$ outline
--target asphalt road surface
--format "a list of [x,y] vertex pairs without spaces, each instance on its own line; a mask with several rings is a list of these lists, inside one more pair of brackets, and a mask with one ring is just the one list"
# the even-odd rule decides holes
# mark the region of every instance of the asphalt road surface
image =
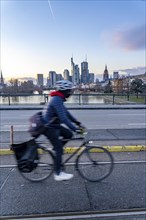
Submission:
[[[110,110],[86,110],[82,109],[84,110],[70,110],[71,113],[79,120],[89,129],[119,129],[140,128],[146,128],[146,110],[144,109],[132,109],[116,110],[112,109]],[[17,110],[9,111],[11,110],[0,111],[0,117],[1,121],[0,130],[2,131],[6,131],[10,130],[10,126],[13,125],[15,128],[15,130],[27,130],[28,128],[29,121],[29,117],[39,110]]]
[[[31,183],[23,179],[15,167],[5,166],[15,164],[13,155],[6,156],[2,156],[0,170],[1,174],[0,183],[1,207],[1,216],[18,216],[56,213],[79,212],[90,211],[119,210],[141,208],[146,209],[146,153],[145,152],[127,152],[113,153],[114,158],[116,163],[112,174],[104,181],[97,183],[90,183],[81,178],[75,170],[73,166],[68,166],[66,171],[74,173],[74,178],[67,182],[61,182],[59,183],[54,181],[53,176],[45,181],[38,183]],[[90,129],[139,129],[146,128],[145,110],[135,110],[70,110],[84,125]],[[0,111],[1,123],[0,131],[9,131],[11,125],[14,125],[15,130],[22,131],[27,130],[29,117],[38,110],[18,110],[8,111]]]
[[[58,213],[94,211],[102,211],[106,210],[111,211],[116,210],[135,209],[146,208],[146,165],[144,152],[129,153],[113,153],[115,164],[112,174],[106,179],[97,183],[88,182],[81,178],[72,165],[66,168],[68,172],[74,173],[74,177],[72,180],[65,182],[58,182],[54,181],[53,176],[43,182],[35,183],[30,182],[21,177],[21,176],[15,167],[10,167],[0,168],[1,175],[0,182],[1,206],[1,216],[14,216],[32,215]],[[6,156],[4,161],[3,159],[3,164],[10,163],[12,156]]]

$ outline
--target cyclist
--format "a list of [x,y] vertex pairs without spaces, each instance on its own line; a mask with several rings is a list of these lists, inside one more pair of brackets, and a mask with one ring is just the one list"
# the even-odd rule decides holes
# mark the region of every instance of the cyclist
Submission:
[[[75,132],[80,133],[81,131],[82,130],[78,129],[82,127],[81,122],[80,122],[75,118],[72,115],[67,109],[64,104],[64,103],[68,97],[69,98],[73,93],[73,85],[70,81],[66,80],[56,81],[56,91],[50,93],[51,99],[46,108],[43,112],[43,120],[47,128],[44,132],[44,134],[49,140],[53,146],[53,150],[54,150],[56,155],[55,160],[55,170],[54,179],[57,181],[68,180],[72,178],[73,174],[66,173],[61,170],[62,157],[63,153],[63,146],[68,142],[64,140],[63,139],[71,139],[74,131]],[[62,140],[61,139],[60,137],[62,137]]]

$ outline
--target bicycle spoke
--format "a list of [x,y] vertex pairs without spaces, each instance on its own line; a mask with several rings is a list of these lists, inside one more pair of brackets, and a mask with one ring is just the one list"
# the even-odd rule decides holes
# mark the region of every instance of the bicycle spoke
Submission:
[[80,175],[89,181],[93,182],[100,181],[104,179],[108,176],[109,176],[112,171],[113,167],[113,158],[111,154],[105,149],[101,147],[89,147],[86,149],[78,156],[76,165]]
[[51,176],[52,173],[54,168],[54,159],[52,155],[49,151],[44,149],[45,150],[41,149],[41,153],[39,157],[39,162],[37,166],[32,172],[26,173],[21,173],[22,176],[26,179],[31,181],[36,182],[44,180],[50,176]]

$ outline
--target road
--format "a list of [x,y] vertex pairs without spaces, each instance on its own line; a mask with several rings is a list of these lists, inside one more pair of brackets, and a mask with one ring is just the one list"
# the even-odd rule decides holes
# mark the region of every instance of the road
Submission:
[[[81,178],[72,166],[67,167],[67,171],[74,173],[75,177],[71,181],[58,183],[54,181],[53,176],[42,183],[31,183],[23,179],[18,172],[16,168],[6,167],[1,167],[4,165],[13,165],[15,162],[13,155],[5,156],[1,156],[1,165],[0,169],[1,173],[0,183],[1,205],[1,216],[35,215],[44,214],[48,215],[58,213],[79,212],[83,213],[85,212],[106,211],[132,209],[146,208],[146,152],[139,152],[127,152],[113,153],[114,158],[116,163],[112,174],[104,181],[97,183],[91,183],[86,181]],[[90,129],[113,129],[113,134],[99,132],[98,137],[106,139],[110,134],[109,138],[123,137],[123,138],[127,137],[126,129],[132,129],[129,137],[132,137],[138,133],[136,129],[144,132],[144,128],[146,128],[145,110],[135,110],[71,110],[72,113],[86,126]],[[27,130],[28,124],[28,119],[36,110],[20,110],[6,111],[0,111],[1,117],[1,130],[6,131],[10,129],[10,125],[14,125],[15,129],[19,131],[23,130]],[[123,130],[119,132],[118,129],[122,129]]]
[[[0,184],[1,204],[1,216],[32,215],[46,214],[51,215],[59,213],[78,212],[84,213],[90,211],[90,212],[101,211],[123,210],[128,209],[132,210],[135,209],[146,208],[146,180],[145,176],[146,168],[145,156],[144,152],[132,152],[128,153],[112,153],[115,160],[115,166],[111,175],[103,181],[98,183],[90,183],[81,178],[72,165],[66,168],[68,172],[74,173],[74,178],[67,182],[55,182],[52,176],[43,182],[36,183],[32,183],[23,179],[16,169],[11,167],[5,168],[0,168],[1,174]],[[3,162],[3,164],[7,163],[11,161],[11,157],[7,156]]]
[[[111,109],[113,110],[70,110],[71,113],[79,120],[89,129],[119,129],[138,128],[146,128],[146,110],[144,109],[131,109],[117,110]],[[6,131],[10,130],[10,126],[14,124],[15,130],[28,130],[29,118],[32,114],[38,110],[15,110],[11,111],[9,110],[5,110],[0,112],[1,123],[0,128],[1,131]]]

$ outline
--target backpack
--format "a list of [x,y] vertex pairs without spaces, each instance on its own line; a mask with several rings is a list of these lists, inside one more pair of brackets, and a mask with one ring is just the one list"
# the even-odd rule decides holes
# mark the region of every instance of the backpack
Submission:
[[42,119],[42,113],[41,111],[34,114],[34,115],[30,117],[29,122],[30,122],[28,131],[32,137],[37,138],[44,132],[45,128],[45,126]]
[[37,149],[39,147],[37,143],[36,143],[34,139],[18,144],[13,144],[12,143],[11,148],[14,152],[15,157],[17,162],[17,166],[20,172],[30,172],[37,167],[39,159],[39,157]]

